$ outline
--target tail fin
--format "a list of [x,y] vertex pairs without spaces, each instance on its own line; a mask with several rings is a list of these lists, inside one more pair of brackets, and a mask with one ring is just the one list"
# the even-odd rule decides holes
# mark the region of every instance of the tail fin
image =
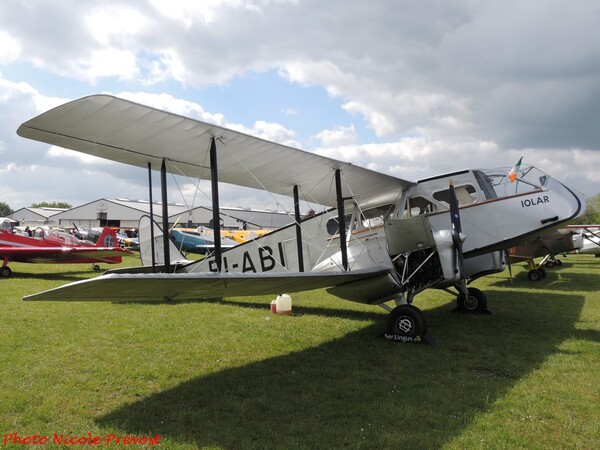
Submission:
[[119,247],[119,246],[116,234],[112,229],[108,227],[104,227],[96,243],[96,247],[100,247],[113,248]]
[[[152,265],[152,253],[154,249],[154,262],[158,265],[165,265],[164,256],[163,233],[162,228],[148,216],[145,215],[140,218],[139,229],[140,254],[142,265],[147,266]],[[185,257],[173,243],[170,239],[169,242],[169,252],[171,263],[186,261]],[[150,227],[153,227],[154,245],[152,242]]]

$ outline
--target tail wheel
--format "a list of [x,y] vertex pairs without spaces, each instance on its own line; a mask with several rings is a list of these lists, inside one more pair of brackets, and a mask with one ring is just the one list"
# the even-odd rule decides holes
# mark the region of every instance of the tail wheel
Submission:
[[546,265],[547,268],[553,268],[555,266],[555,262],[553,261],[547,261],[545,265]]
[[427,330],[427,322],[425,317],[421,310],[412,305],[399,305],[390,312],[388,320],[388,333],[411,339],[426,335]]
[[487,311],[487,298],[483,292],[479,289],[470,287],[468,290],[468,297],[463,293],[459,294],[457,298],[457,309],[461,312],[468,312],[479,313]]

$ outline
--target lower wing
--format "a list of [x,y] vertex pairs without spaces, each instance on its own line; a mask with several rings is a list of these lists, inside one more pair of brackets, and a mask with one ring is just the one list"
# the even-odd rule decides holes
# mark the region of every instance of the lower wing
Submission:
[[73,283],[57,288],[24,297],[24,300],[59,301],[67,300],[81,301],[147,302],[152,301],[191,300],[237,296],[247,296],[288,293],[337,286],[370,278],[387,276],[391,270],[386,267],[372,268],[346,272],[260,273],[218,273],[214,272],[175,274],[109,274],[94,278]]

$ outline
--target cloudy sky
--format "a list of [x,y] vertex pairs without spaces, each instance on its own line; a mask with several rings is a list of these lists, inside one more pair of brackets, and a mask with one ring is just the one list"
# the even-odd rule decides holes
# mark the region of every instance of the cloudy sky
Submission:
[[[60,103],[91,94],[109,93],[267,138],[411,180],[468,167],[512,166],[520,156],[585,195],[600,193],[600,4],[597,0],[501,0],[373,0],[118,0],[96,1],[62,0],[1,0],[0,9],[0,199],[15,209],[42,201],[65,201],[77,205],[103,197],[148,198],[145,170],[82,158],[77,154],[18,137],[15,131],[22,122]],[[274,208],[264,196],[224,186],[222,204]],[[194,180],[179,180],[179,189],[171,189],[170,200],[181,201],[179,190],[192,202]],[[209,204],[204,189],[193,204]]]

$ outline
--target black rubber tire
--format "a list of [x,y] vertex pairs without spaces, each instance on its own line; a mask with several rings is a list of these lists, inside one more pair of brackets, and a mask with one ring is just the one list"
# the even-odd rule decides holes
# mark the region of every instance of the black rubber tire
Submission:
[[527,276],[529,281],[535,281],[533,282],[539,281],[543,278],[541,272],[536,269],[534,269],[529,271]]
[[426,335],[428,326],[425,317],[421,310],[412,305],[406,305],[400,305],[394,308],[390,313],[388,319],[388,326],[387,330],[389,334],[399,335],[408,338],[415,338]]
[[480,290],[476,288],[471,287],[467,289],[469,294],[468,301],[463,293],[459,294],[457,298],[457,309],[461,312],[481,313],[487,311],[487,298],[484,293]]
[[0,277],[3,278],[7,278],[11,276],[12,275],[12,271],[8,266],[4,266],[0,268]]

